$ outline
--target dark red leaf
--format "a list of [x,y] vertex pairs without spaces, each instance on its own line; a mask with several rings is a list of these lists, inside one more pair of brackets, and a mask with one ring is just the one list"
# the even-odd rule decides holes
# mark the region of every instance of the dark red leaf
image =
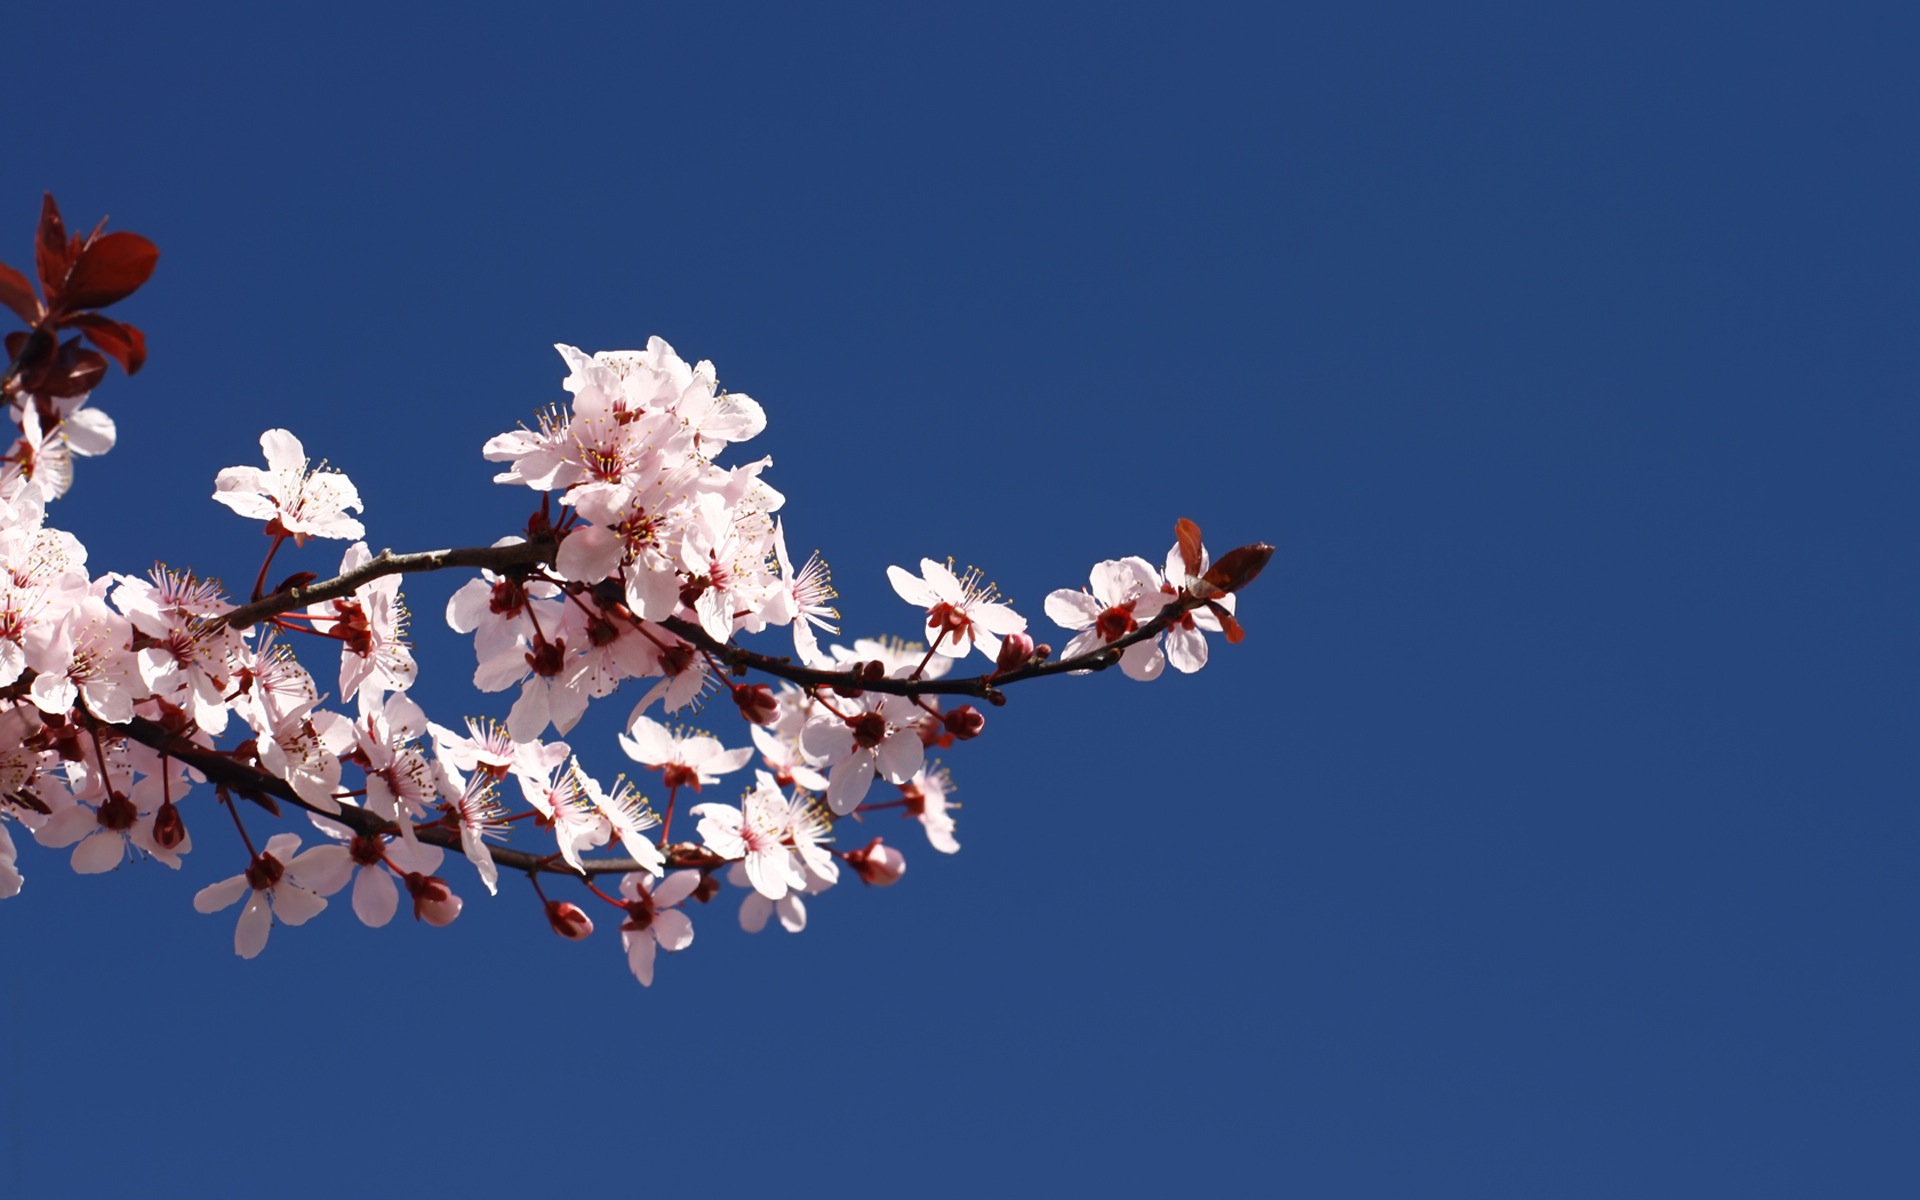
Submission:
[[1189,578],[1199,576],[1201,572],[1202,552],[1202,536],[1199,527],[1189,519],[1181,518],[1176,525],[1176,538],[1185,570]]
[[1221,592],[1236,592],[1252,581],[1261,571],[1274,553],[1274,547],[1263,542],[1237,548],[1222,556],[1204,576],[1204,581]]
[[68,311],[102,308],[126,297],[147,281],[157,264],[158,251],[152,242],[139,235],[124,231],[105,235],[83,249],[58,300],[59,307]]
[[1244,640],[1245,632],[1231,613],[1222,605],[1216,601],[1208,600],[1205,605],[1219,621],[1227,641],[1231,644],[1237,644]]
[[311,571],[302,571],[289,576],[278,583],[268,594],[275,595],[286,593],[296,588],[303,588],[315,582],[319,577]]
[[53,196],[50,192],[44,195],[42,214],[36,242],[36,266],[43,294],[47,297],[50,307],[57,303],[54,297],[64,280],[71,261],[71,251],[63,222]]
[[23,274],[0,262],[0,302],[31,326],[39,321],[40,313],[39,304],[30,282]]
[[93,390],[106,373],[107,360],[98,353],[80,346],[78,337],[62,344],[50,368],[37,379],[24,381],[26,390],[36,395],[51,398],[68,398],[83,395]]
[[96,314],[83,314],[67,319],[63,324],[80,330],[86,338],[119,363],[129,375],[136,373],[144,363],[146,352],[143,334],[136,328]]

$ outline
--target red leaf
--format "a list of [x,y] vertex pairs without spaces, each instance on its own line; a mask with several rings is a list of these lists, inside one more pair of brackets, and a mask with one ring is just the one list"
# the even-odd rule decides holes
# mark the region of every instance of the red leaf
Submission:
[[1206,605],[1219,621],[1227,641],[1231,644],[1237,644],[1244,640],[1245,631],[1230,612],[1222,605],[1215,601],[1207,601]]
[[1261,571],[1274,553],[1274,546],[1262,543],[1256,543],[1230,551],[1214,564],[1204,577],[1205,582],[1221,592],[1236,592],[1252,581]]
[[147,281],[157,264],[158,251],[152,242],[139,235],[125,231],[104,235],[85,247],[73,267],[58,302],[60,307],[69,311],[104,307],[126,297]]
[[53,399],[72,396],[87,396],[108,372],[108,361],[81,345],[78,337],[61,343],[60,350],[47,358],[36,372],[21,372],[21,385],[28,392]]
[[53,196],[50,192],[44,196],[41,220],[36,241],[36,266],[43,292],[46,296],[50,307],[56,304],[55,294],[63,283],[71,262],[69,245],[63,222]]
[[0,262],[0,304],[4,304],[30,326],[36,324],[41,315],[38,300],[28,279],[23,274]]
[[83,314],[67,319],[63,324],[79,329],[87,339],[119,363],[129,375],[136,373],[144,363],[146,354],[143,334],[135,327],[95,314]]
[[1202,536],[1199,527],[1189,519],[1181,518],[1176,525],[1176,536],[1182,560],[1187,576],[1191,578],[1200,575],[1202,558]]

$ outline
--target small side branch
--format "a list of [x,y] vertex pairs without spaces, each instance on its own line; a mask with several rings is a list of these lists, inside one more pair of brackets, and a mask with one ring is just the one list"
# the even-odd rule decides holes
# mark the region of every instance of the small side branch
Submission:
[[420,573],[460,567],[502,569],[552,564],[558,546],[551,542],[522,542],[498,546],[456,548],[399,554],[386,549],[363,564],[336,577],[305,587],[290,588],[234,609],[222,619],[231,628],[240,629],[311,604],[347,596],[373,580],[395,574]]
[[[855,687],[871,692],[904,696],[953,695],[981,698],[996,704],[1005,702],[999,688],[1029,679],[1078,671],[1101,671],[1114,665],[1127,647],[1157,636],[1198,602],[1172,603],[1148,622],[1120,639],[1071,659],[1041,662],[1003,673],[934,680],[862,680],[843,670],[825,670],[797,664],[785,657],[765,655],[711,638],[698,624],[675,617],[654,623],[740,672],[755,670],[806,687]],[[222,619],[229,627],[240,629],[311,604],[350,595],[366,583],[385,576],[464,567],[503,571],[553,565],[558,548],[557,541],[530,541],[486,547],[467,547],[399,554],[386,549],[367,562],[335,578],[280,592],[234,609]]]
[[[366,835],[398,835],[396,825],[364,809],[343,804],[338,813],[325,812],[304,800],[284,781],[217,751],[208,750],[177,737],[156,722],[136,717],[123,726],[101,725],[102,731],[116,732],[197,769],[210,781],[273,812],[275,802],[283,802],[319,815]],[[496,865],[530,873],[544,872],[579,877],[564,861],[506,847],[489,847]],[[666,847],[667,866],[674,868],[712,868],[725,862],[703,848],[688,842]],[[417,840],[462,854],[459,830],[432,824],[416,825]],[[647,870],[642,864],[630,858],[584,859],[586,877]]]

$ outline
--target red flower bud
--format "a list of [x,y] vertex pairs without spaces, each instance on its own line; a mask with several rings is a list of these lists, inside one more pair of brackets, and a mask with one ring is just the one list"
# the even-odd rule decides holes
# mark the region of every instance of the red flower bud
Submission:
[[1006,673],[1027,666],[1036,652],[1036,643],[1031,636],[1023,632],[1017,632],[1007,636],[1002,643],[1001,649],[996,659],[996,674]]
[[459,915],[462,905],[460,898],[452,893],[445,881],[439,877],[410,872],[405,877],[405,883],[412,898],[415,917],[437,927],[443,927],[449,924]]
[[985,717],[971,705],[962,705],[945,714],[944,721],[945,729],[958,739],[967,740],[977,736],[984,729]]
[[186,837],[186,828],[176,806],[168,799],[156,812],[153,825],[152,836],[154,843],[162,849],[172,851],[181,845]]
[[548,900],[545,904],[545,914],[552,931],[569,940],[583,940],[593,933],[593,923],[584,911],[571,902]]
[[770,687],[763,684],[735,686],[732,696],[743,718],[752,724],[766,726],[774,724],[779,714],[779,704]]
[[898,882],[906,870],[906,861],[899,850],[885,846],[881,838],[876,837],[866,846],[848,853],[844,861],[856,871],[865,884],[884,887]]

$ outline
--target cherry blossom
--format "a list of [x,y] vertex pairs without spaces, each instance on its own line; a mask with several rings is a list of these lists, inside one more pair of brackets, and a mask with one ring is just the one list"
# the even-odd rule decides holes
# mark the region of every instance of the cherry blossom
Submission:
[[791,623],[795,650],[801,662],[810,666],[822,666],[832,661],[820,651],[813,629],[817,627],[835,635],[840,630],[827,619],[838,619],[839,614],[828,602],[836,597],[827,566],[816,551],[797,572],[787,549],[783,523],[775,521],[773,539],[776,559],[780,568],[780,583],[766,610],[767,620],[774,624]]
[[[402,633],[408,614],[399,597],[399,577],[385,576],[363,585],[349,598],[335,599],[306,609],[315,632],[341,640],[340,700],[351,700],[367,683],[382,692],[403,692],[413,683],[418,669]],[[355,542],[344,554],[339,570],[343,575],[373,558],[365,542]]]
[[69,862],[75,873],[97,874],[119,867],[130,854],[146,855],[178,871],[182,857],[192,846],[183,826],[160,825],[163,807],[171,809],[186,793],[189,785],[183,768],[176,762],[133,783],[134,768],[123,758],[110,763],[108,776],[88,768],[84,760],[69,766],[68,774],[75,781],[70,801],[33,831],[38,843],[53,848],[73,847]]
[[920,712],[897,697],[880,697],[855,701],[842,701],[840,711],[826,711],[812,718],[802,731],[802,747],[810,754],[831,765],[826,799],[835,816],[843,816],[857,808],[867,793],[875,774],[895,784],[911,778],[924,762],[924,745],[916,729]]
[[[1047,615],[1063,628],[1079,631],[1066,647],[1061,657],[1071,659],[1123,638],[1154,617],[1170,600],[1155,569],[1145,559],[1133,557],[1096,563],[1090,575],[1091,591],[1056,590],[1044,601]],[[1122,652],[1119,665],[1127,677],[1149,682],[1162,672],[1165,662],[1157,636],[1130,645]]]
[[254,958],[264,948],[274,919],[291,926],[303,924],[328,906],[323,896],[303,881],[309,869],[335,866],[333,856],[312,857],[333,847],[320,847],[295,855],[301,840],[297,834],[281,833],[269,839],[264,850],[255,855],[244,873],[204,887],[194,898],[195,910],[208,914],[230,907],[244,896],[248,897],[235,931],[235,951],[241,958]]
[[816,875],[810,869],[806,874],[804,886],[789,892],[778,900],[771,900],[754,888],[741,862],[729,866],[727,877],[728,884],[747,890],[739,910],[739,922],[744,932],[755,933],[762,931],[770,918],[777,916],[781,927],[790,933],[801,933],[807,925],[808,915],[803,896],[810,894],[818,894],[831,887],[838,877],[837,862],[831,876]]
[[339,842],[342,855],[331,859],[321,858],[322,871],[315,889],[328,896],[346,885],[344,880],[336,881],[342,859],[352,880],[351,907],[364,925],[375,928],[388,924],[397,911],[399,895],[395,880],[411,873],[430,874],[438,869],[445,855],[441,848],[401,839],[359,833],[326,818],[315,816],[312,823]]
[[620,894],[627,900],[626,917],[621,926],[622,941],[632,973],[643,986],[651,986],[656,950],[679,951],[691,945],[694,935],[691,920],[677,907],[700,886],[701,875],[699,871],[682,870],[668,873],[656,886],[649,875],[633,873],[621,877]]
[[919,577],[895,565],[888,568],[888,576],[896,592],[909,603],[927,608],[926,634],[936,651],[951,658],[964,658],[976,643],[990,660],[999,656],[1000,637],[1025,630],[1027,622],[999,599],[996,587],[984,581],[978,569],[971,569],[963,576],[956,576],[950,565],[923,558]]
[[[404,888],[418,922],[444,927],[465,909],[440,869],[456,847],[494,895],[502,869],[527,873],[549,926],[572,941],[595,934],[585,903],[617,872],[628,967],[648,987],[658,951],[686,949],[694,934],[682,902],[714,898],[724,877],[744,890],[741,927],[805,929],[809,907],[850,870],[875,887],[901,880],[907,860],[877,837],[853,851],[835,850],[836,822],[857,815],[876,776],[900,787],[899,807],[943,854],[955,853],[951,776],[925,753],[977,737],[1002,687],[1055,672],[1017,614],[977,572],[923,558],[918,574],[888,568],[895,592],[924,611],[925,643],[882,637],[821,649],[817,632],[840,633],[832,580],[818,552],[795,568],[770,459],[717,461],[767,427],[758,402],[720,388],[712,362],[689,362],[658,337],[641,350],[586,353],[562,344],[567,400],[483,446],[500,482],[539,493],[521,534],[458,550],[371,554],[356,488],[281,428],[260,436],[266,466],[219,470],[213,499],[271,534],[249,601],[237,608],[211,579],[158,567],[145,579],[91,570],[80,538],[46,525],[47,505],[74,486],[74,458],[113,449],[118,430],[87,398],[106,360],[52,336],[74,322],[129,372],[145,359],[141,335],[94,312],[132,286],[37,298],[10,267],[0,272],[0,300],[31,327],[0,389],[19,434],[0,471],[0,899],[22,890],[16,825],[87,875],[154,860],[178,870],[191,847],[185,814],[213,812],[212,792],[245,845],[245,869],[193,896],[201,913],[242,905],[233,944],[246,959],[262,951],[274,922],[302,925],[345,888],[362,925],[390,924]],[[1119,663],[1135,679],[1206,663],[1205,631],[1239,640],[1234,593],[1262,569],[1273,548],[1254,543],[1211,562],[1191,521],[1180,521],[1164,577],[1140,557],[1098,563],[1088,591],[1055,591],[1045,611],[1075,633],[1062,658],[1091,654],[1133,636]],[[487,696],[516,692],[503,719],[468,717],[463,735],[433,721],[409,694],[421,669],[405,636],[402,573],[477,568],[446,605],[447,625],[473,640],[475,689]],[[624,776],[603,787],[561,740],[592,704],[631,682],[640,694],[617,744],[667,786],[664,821]],[[668,840],[679,790],[702,792],[759,755],[764,765],[737,803],[694,804],[699,844]],[[49,200],[40,253],[121,255],[124,280],[145,279],[152,246],[67,239]],[[300,570],[269,591],[274,555],[316,537],[349,541],[333,581]],[[744,720],[752,745],[729,749],[713,734],[664,725],[649,713],[695,711],[725,689],[712,711]],[[297,833],[273,832],[256,853],[251,826],[302,813],[327,839],[302,852]],[[337,692],[323,694],[301,651],[340,656]],[[777,626],[790,626],[794,658],[754,648]],[[977,646],[993,667],[968,679],[946,680]],[[548,896],[544,879],[579,893]]]
[[300,440],[284,429],[270,429],[259,439],[268,469],[240,466],[223,469],[217,476],[214,498],[240,515],[268,522],[267,533],[291,536],[298,545],[308,537],[354,540],[365,536],[362,524],[345,513],[363,509],[357,490],[345,474],[322,467],[312,468]]
[[644,716],[635,716],[618,740],[623,751],[636,762],[662,772],[664,785],[670,788],[690,786],[697,792],[705,785],[719,783],[719,776],[740,769],[752,758],[753,750],[749,746],[727,751],[719,741],[710,735],[682,730],[671,730]]
[[664,872],[665,860],[659,846],[641,835],[660,824],[659,818],[646,808],[645,801],[624,777],[617,778],[611,790],[603,790],[594,779],[582,772],[577,781],[586,800],[608,825],[627,853],[656,877]]
[[948,798],[954,790],[950,774],[942,769],[927,767],[916,773],[912,780],[900,785],[906,814],[920,821],[930,844],[941,853],[951,854],[958,853],[959,845],[954,835],[955,822],[949,811],[953,806]]
[[768,774],[757,773],[756,787],[745,794],[739,807],[709,802],[695,806],[689,812],[701,818],[698,831],[708,848],[725,860],[743,860],[745,873],[756,889],[770,900],[778,900],[792,889],[805,886],[798,857],[788,847],[791,825],[787,802]]

